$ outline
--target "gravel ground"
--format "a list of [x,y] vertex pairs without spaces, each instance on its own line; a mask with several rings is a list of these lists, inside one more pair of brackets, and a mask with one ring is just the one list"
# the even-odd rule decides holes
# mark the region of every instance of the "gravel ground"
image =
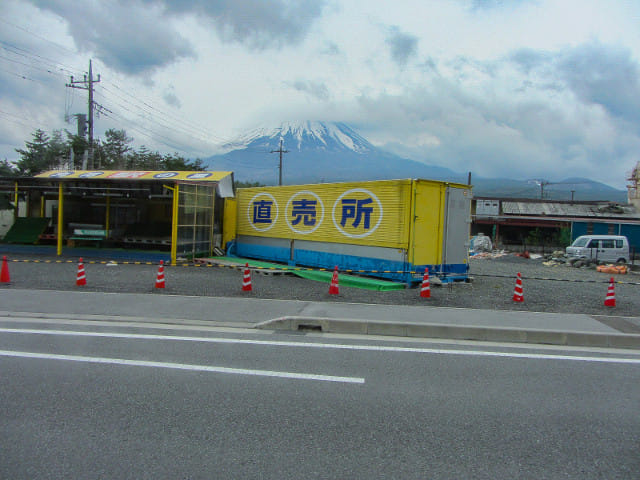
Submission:
[[[341,286],[339,295],[328,295],[328,284],[304,279],[291,275],[267,275],[256,272],[252,274],[253,292],[241,291],[243,271],[228,267],[187,266],[165,267],[166,289],[154,288],[158,270],[158,264],[119,264],[111,266],[96,260],[85,260],[87,286],[76,287],[77,260],[35,256],[8,259],[11,283],[0,283],[1,289],[39,289],[139,293],[159,295],[182,295],[240,297],[380,304],[421,305],[491,309],[632,316],[640,316],[640,274],[616,275],[615,291],[617,306],[612,308],[603,305],[611,275],[597,272],[593,269],[564,266],[549,267],[542,264],[542,260],[526,259],[512,255],[491,259],[472,259],[470,265],[471,283],[462,282],[441,286],[431,285],[431,299],[421,298],[417,287],[387,292],[372,291]],[[516,273],[521,272],[523,279],[524,303],[512,302]]]

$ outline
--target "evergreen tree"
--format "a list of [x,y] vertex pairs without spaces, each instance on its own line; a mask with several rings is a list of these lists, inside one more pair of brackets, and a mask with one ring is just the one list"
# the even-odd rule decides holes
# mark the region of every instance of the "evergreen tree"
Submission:
[[3,161],[0,161],[0,177],[11,177],[16,176],[17,172],[16,168],[5,158]]
[[162,156],[157,152],[153,152],[143,145],[138,151],[132,153],[129,158],[129,168],[133,170],[160,170],[161,168]]
[[168,154],[163,157],[162,162],[162,170],[179,171],[203,171],[204,167],[202,164],[202,160],[198,159],[190,161],[181,156],[176,153],[170,155]]
[[[82,167],[82,163],[85,153],[88,149],[88,143],[87,139],[83,136],[79,136],[71,133],[67,131],[67,143],[69,147],[73,152],[74,161],[73,162],[72,168],[79,169]],[[100,151],[99,149],[94,152],[96,157],[96,158],[100,158]]]
[[106,138],[100,145],[100,154],[101,152],[100,162],[101,168],[110,169],[123,169],[127,167],[128,159],[127,160],[128,153],[133,150],[129,145],[134,138],[128,137],[125,130],[108,129],[105,133]]
[[259,182],[251,182],[234,180],[234,188],[241,188],[258,187],[265,186],[265,185]]
[[33,176],[38,174],[51,168],[50,161],[52,160],[48,154],[48,146],[49,138],[44,131],[38,129],[32,134],[33,140],[30,142],[25,142],[26,149],[16,149],[16,151],[21,157],[16,164],[17,172],[19,176]]
[[57,168],[65,166],[73,167],[73,165],[69,165],[70,159],[70,147],[69,142],[63,139],[62,131],[58,130],[54,130],[47,143],[46,156],[48,160],[48,168]]
[[[26,149],[15,149],[22,156],[14,168],[6,162],[0,165],[0,175],[9,174],[24,176],[33,176],[44,171],[67,165],[71,168],[80,169],[84,155],[88,148],[88,143],[86,138],[65,131],[67,139],[63,139],[62,131],[56,129],[50,137],[43,131],[39,129],[32,134],[32,141],[26,143]],[[134,151],[130,144],[134,139],[126,135],[126,130],[110,129],[105,132],[106,140],[97,142],[94,149],[94,155],[96,162],[96,168],[111,169],[136,170],[204,171],[201,159],[189,160],[175,153],[162,155],[158,152],[151,151],[145,145]],[[71,156],[73,150],[73,165],[68,164]]]

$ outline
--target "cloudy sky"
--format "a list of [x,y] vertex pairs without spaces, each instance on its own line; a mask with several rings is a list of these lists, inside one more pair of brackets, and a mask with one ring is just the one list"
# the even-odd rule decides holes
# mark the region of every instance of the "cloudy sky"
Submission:
[[92,58],[94,75],[101,74],[95,89],[95,101],[103,108],[95,123],[96,138],[109,128],[124,128],[137,145],[192,158],[210,156],[224,143],[257,126],[276,126],[283,121],[320,120],[345,122],[376,145],[409,158],[483,176],[558,181],[568,177],[587,177],[624,189],[626,176],[640,159],[640,2],[631,0],[151,0],[1,0],[0,5],[0,158],[11,160],[36,128],[75,130],[72,115],[87,111],[87,91],[64,87],[72,74],[76,80],[82,79]]

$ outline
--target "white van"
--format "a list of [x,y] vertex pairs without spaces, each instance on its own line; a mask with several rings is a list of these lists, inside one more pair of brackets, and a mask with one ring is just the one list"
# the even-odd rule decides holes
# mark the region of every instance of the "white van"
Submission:
[[566,248],[566,254],[570,257],[586,258],[606,263],[627,263],[629,260],[629,245],[627,237],[623,236],[607,235],[585,235],[577,238],[570,246]]

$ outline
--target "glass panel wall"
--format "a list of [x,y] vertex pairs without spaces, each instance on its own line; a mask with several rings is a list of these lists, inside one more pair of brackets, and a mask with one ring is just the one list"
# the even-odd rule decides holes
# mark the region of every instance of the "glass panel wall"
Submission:
[[180,183],[179,188],[177,237],[177,255],[189,258],[200,256],[211,256],[213,251],[214,210],[216,186],[187,183]]

